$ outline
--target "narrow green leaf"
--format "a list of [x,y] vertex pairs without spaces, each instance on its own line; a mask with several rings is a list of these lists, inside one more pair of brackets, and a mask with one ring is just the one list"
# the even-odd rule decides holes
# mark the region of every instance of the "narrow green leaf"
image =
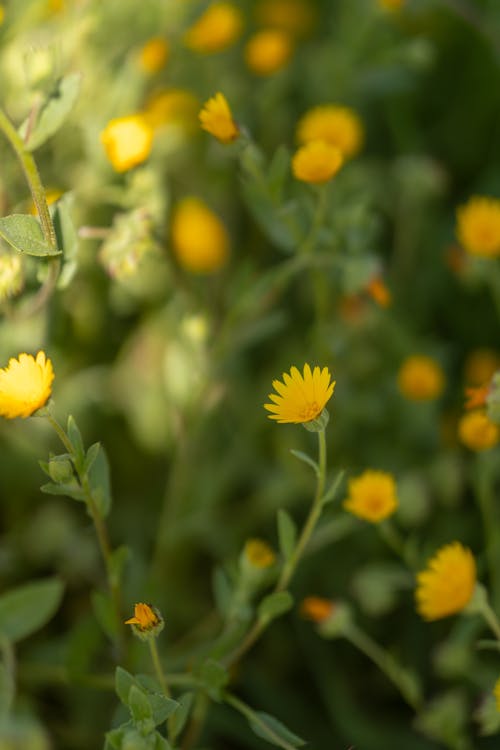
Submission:
[[113,606],[110,597],[99,591],[93,591],[91,594],[91,599],[95,615],[97,620],[105,634],[114,639],[116,635],[116,624]]
[[57,484],[50,482],[46,483],[39,488],[44,494],[61,495],[67,496],[78,501],[84,501],[85,497],[83,492],[76,481],[72,482],[73,483]]
[[79,429],[73,416],[69,414],[67,422],[67,435],[72,446],[74,455],[75,466],[78,471],[82,471],[85,457],[84,443]]
[[279,747],[286,748],[292,747],[295,748],[305,746],[305,741],[292,732],[280,721],[274,717],[264,712],[255,712],[256,720],[250,720],[249,724],[256,735]]
[[70,210],[70,206],[72,202],[72,197],[69,193],[65,193],[57,202],[53,214],[53,222],[57,240],[58,247],[64,255],[65,260],[71,260],[75,257],[78,245],[78,235],[71,216]]
[[85,458],[83,469],[84,472],[88,472],[98,455],[101,445],[98,441],[97,443],[92,444],[87,451]]
[[111,579],[113,584],[119,585],[123,575],[124,568],[130,556],[130,548],[125,545],[122,545],[114,550],[109,561],[109,570]]
[[194,693],[190,692],[186,692],[178,698],[178,707],[172,716],[170,724],[170,729],[172,736],[171,738],[173,742],[182,731],[188,719],[194,697]]
[[107,458],[102,445],[99,444],[99,449],[95,458],[87,474],[92,495],[102,517],[106,517],[111,507],[111,494],[110,473]]
[[283,144],[278,147],[273,156],[268,170],[267,179],[269,194],[272,200],[277,204],[281,201],[284,183],[290,171],[290,155],[286,146]]
[[38,111],[35,121],[29,134],[30,118],[24,121],[19,129],[20,134],[29,150],[33,150],[39,147],[59,129],[75,104],[80,89],[81,73],[71,73],[56,82],[54,88],[49,93],[45,101]]
[[333,501],[344,477],[345,471],[341,469],[337,474],[326,493],[323,496],[321,502],[323,506]]
[[62,599],[64,587],[62,582],[57,578],[49,578],[24,585],[11,590],[0,596],[0,633],[13,642],[18,641],[28,636],[42,627],[51,619],[56,612]]
[[285,509],[279,509],[277,515],[279,546],[285,562],[289,560],[296,546],[297,532],[295,523]]
[[134,722],[141,722],[148,719],[152,719],[153,712],[148,698],[145,692],[139,688],[135,684],[131,686],[128,697],[128,705],[132,715]]
[[285,591],[279,591],[271,594],[265,597],[259,604],[258,611],[259,619],[269,622],[290,610],[293,605],[293,598],[289,592]]
[[59,250],[46,242],[39,221],[33,216],[25,214],[14,214],[0,218],[0,236],[17,251],[25,254],[40,257],[54,256],[60,254]]
[[291,449],[290,452],[297,458],[310,466],[314,471],[317,477],[319,474],[319,467],[316,461],[315,461],[309,456],[305,453],[299,450]]
[[226,615],[231,605],[233,590],[227,575],[221,566],[217,566],[214,571],[212,578],[212,584],[214,597],[217,609],[222,616]]

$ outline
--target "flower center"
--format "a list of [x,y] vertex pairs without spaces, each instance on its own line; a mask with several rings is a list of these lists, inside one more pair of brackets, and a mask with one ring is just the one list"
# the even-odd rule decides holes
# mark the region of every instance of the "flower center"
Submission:
[[315,401],[304,405],[299,414],[300,419],[304,421],[310,421],[316,418],[320,412],[320,408],[317,402]]

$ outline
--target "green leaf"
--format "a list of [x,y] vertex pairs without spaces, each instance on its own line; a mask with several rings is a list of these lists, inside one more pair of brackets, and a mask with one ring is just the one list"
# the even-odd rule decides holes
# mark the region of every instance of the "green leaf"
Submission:
[[60,604],[64,588],[63,583],[57,578],[49,578],[20,586],[5,593],[0,596],[0,633],[14,642],[18,641],[28,636],[42,627],[53,617]]
[[152,710],[152,717],[155,727],[163,723],[164,721],[178,709],[179,703],[175,700],[168,698],[164,695],[159,693],[146,693],[148,697]]
[[130,725],[126,724],[116,729],[110,731],[106,733],[104,750],[119,750],[122,746],[123,737],[129,726]]
[[38,111],[35,121],[28,133],[31,118],[27,118],[19,128],[19,132],[28,150],[33,150],[39,147],[59,129],[75,104],[79,93],[81,78],[81,73],[71,73],[57,81],[53,89],[49,93],[47,98]]
[[100,513],[104,519],[107,515],[111,507],[111,496],[110,473],[107,458],[102,445],[99,444],[99,450],[87,474],[92,495]]
[[318,477],[319,473],[319,467],[316,461],[315,461],[309,456],[305,453],[301,451],[293,449],[290,449],[290,452],[297,458],[310,466]]
[[168,742],[168,741],[157,732],[156,732],[154,736],[154,744],[150,750],[172,750],[172,746]]
[[62,484],[46,483],[40,487],[41,492],[47,494],[67,496],[78,501],[85,501],[85,496],[82,490],[76,481],[75,482]]
[[213,592],[217,609],[222,616],[224,616],[228,613],[232,600],[233,589],[227,575],[221,566],[215,568],[212,579]]
[[345,471],[341,469],[338,473],[327,491],[323,496],[321,500],[321,503],[323,506],[333,501],[344,477]]
[[286,563],[289,560],[296,546],[297,532],[295,523],[286,510],[280,509],[278,510],[277,519],[279,544],[281,552]]
[[46,242],[39,221],[33,216],[25,214],[14,214],[0,218],[0,236],[17,251],[25,254],[40,257],[54,256],[62,254],[57,248]]
[[285,591],[279,591],[271,594],[265,597],[260,603],[258,609],[258,613],[259,619],[269,622],[277,618],[291,609],[293,605],[293,598],[289,592]]
[[215,700],[221,700],[221,691],[229,683],[229,674],[222,664],[214,659],[208,659],[203,664],[200,671],[200,678],[204,683],[211,698]]
[[85,458],[83,469],[84,472],[88,472],[91,467],[96,459],[100,449],[101,443],[97,442],[92,444],[87,451]]
[[290,171],[290,155],[286,146],[282,144],[276,150],[270,163],[267,178],[268,188],[271,199],[278,204],[281,201],[284,183]]
[[129,693],[132,686],[136,684],[135,678],[127,671],[118,665],[115,671],[115,690],[118,696],[124,705],[128,707]]
[[292,732],[280,721],[274,717],[264,712],[255,712],[256,720],[250,720],[249,724],[256,735],[279,747],[286,748],[292,747],[295,748],[305,746],[305,741]]
[[116,635],[117,624],[115,619],[113,606],[110,597],[99,591],[93,591],[91,594],[91,600],[96,618],[104,633],[112,639],[114,639]]
[[153,713],[149,700],[145,692],[139,688],[135,684],[131,686],[128,697],[128,706],[131,712],[134,722],[141,722],[145,720],[152,719]]
[[178,698],[178,707],[172,716],[170,724],[171,739],[174,741],[182,731],[188,719],[194,697],[194,693],[190,692],[186,692]]
[[67,422],[67,434],[73,450],[75,466],[79,472],[82,471],[84,463],[85,453],[83,441],[80,431],[73,416],[69,414]]

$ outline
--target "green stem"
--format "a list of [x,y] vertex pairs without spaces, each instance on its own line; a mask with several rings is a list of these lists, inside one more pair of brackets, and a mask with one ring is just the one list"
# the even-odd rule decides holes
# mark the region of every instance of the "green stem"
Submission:
[[497,639],[500,643],[500,623],[498,618],[496,614],[489,603],[485,595],[481,602],[480,612]]
[[223,697],[225,701],[240,713],[252,724],[258,727],[268,739],[268,741],[284,750],[294,750],[295,747],[289,743],[273,731],[261,718],[256,711],[232,694],[226,692]]
[[313,251],[317,238],[317,236],[323,224],[328,203],[328,183],[317,187],[317,197],[315,209],[310,227],[306,236],[298,248],[297,253],[299,255],[303,255]]
[[[154,669],[156,675],[165,696],[170,699],[171,697],[171,693],[160,661],[156,639],[154,636],[148,639],[149,646]],[[175,719],[173,714],[166,719],[167,730],[167,734],[169,741],[173,747],[174,729]]]
[[201,734],[209,706],[209,700],[206,694],[202,692],[199,692],[197,697],[192,716],[184,735],[181,750],[190,750],[197,742]]

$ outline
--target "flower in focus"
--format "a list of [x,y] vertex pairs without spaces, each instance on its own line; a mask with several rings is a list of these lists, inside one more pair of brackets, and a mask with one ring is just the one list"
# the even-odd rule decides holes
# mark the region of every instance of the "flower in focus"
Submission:
[[377,0],[379,7],[384,10],[391,11],[395,11],[399,10],[403,7],[405,0]]
[[483,348],[472,351],[468,356],[466,360],[464,369],[466,382],[474,386],[481,386],[490,381],[497,369],[500,369],[500,354],[493,350]]
[[392,296],[390,291],[381,277],[377,275],[372,277],[366,288],[367,293],[378,306],[385,308],[391,305]]
[[327,620],[332,615],[335,605],[333,601],[323,598],[315,596],[310,596],[303,599],[300,606],[300,612],[301,616],[314,622],[321,623]]
[[339,170],[343,163],[342,153],[338,148],[320,140],[315,140],[307,143],[299,148],[294,155],[292,159],[292,170],[294,175],[297,179],[308,183],[319,184],[329,181]]
[[239,134],[239,129],[232,116],[230,108],[226,99],[222,93],[218,92],[205,103],[199,114],[199,118],[201,123],[201,127],[215,137],[222,143],[227,144],[238,138]]
[[181,267],[190,272],[197,273],[213,273],[221,269],[227,262],[229,255],[229,236],[224,225],[217,215],[202,201],[195,197],[186,197],[178,203],[173,212],[171,232],[173,250],[178,262]]
[[247,66],[256,74],[264,76],[271,75],[284,67],[290,59],[292,52],[292,42],[289,34],[284,31],[277,29],[266,29],[256,33],[250,38],[245,47],[244,55]]
[[153,130],[141,113],[112,119],[101,133],[100,137],[108,158],[114,168],[118,172],[124,172],[145,161],[148,157],[151,151],[153,140]]
[[154,74],[162,69],[165,65],[169,57],[170,49],[166,40],[160,37],[155,37],[148,40],[143,46],[140,51],[138,60],[141,67],[146,73]]
[[256,19],[261,26],[280,29],[296,36],[302,36],[306,35],[311,31],[316,19],[316,12],[309,0],[261,0],[257,4],[255,11]]
[[151,605],[143,603],[136,603],[134,607],[134,616],[125,621],[125,624],[132,625],[134,633],[141,639],[146,640],[151,637],[156,637],[163,629],[164,625],[164,621],[159,611]]
[[322,105],[313,108],[304,114],[297,126],[297,138],[300,143],[306,143],[313,140],[321,140],[340,149],[345,159],[351,158],[359,152],[362,146],[364,138],[364,131],[362,123],[357,114],[351,108],[335,105]]
[[477,196],[470,198],[468,202],[457,209],[457,221],[456,234],[464,249],[471,254],[484,257],[496,257],[500,255],[500,200],[488,197]]
[[223,50],[232,45],[240,36],[243,25],[243,20],[241,12],[232,2],[213,2],[187,31],[184,37],[185,44],[194,51],[202,53],[215,53]]
[[276,556],[272,548],[265,542],[259,539],[249,539],[244,546],[244,555],[248,563],[252,566],[259,569],[263,569],[271,567],[276,562]]
[[500,713],[500,678],[496,681],[493,692],[495,699],[497,709]]
[[394,513],[398,506],[395,480],[391,474],[380,471],[367,470],[357,478],[350,479],[348,483],[348,497],[342,505],[345,509],[357,517],[372,523],[379,523]]
[[17,359],[11,357],[7,367],[0,369],[0,415],[9,419],[20,417],[25,418],[30,416],[47,402],[51,394],[51,386],[54,378],[54,374],[51,360],[47,358],[43,351],[39,351],[35,358],[31,355],[22,352]]
[[151,127],[155,130],[166,125],[177,125],[187,131],[194,131],[198,125],[198,121],[197,116],[199,108],[199,103],[196,97],[189,90],[177,89],[173,89],[161,90],[153,94],[148,100],[144,110],[143,115]]
[[469,449],[475,451],[481,451],[489,449],[493,447],[498,443],[500,435],[498,426],[493,422],[489,418],[484,410],[478,409],[464,414],[459,421],[458,430],[460,441]]
[[440,365],[431,358],[424,355],[414,355],[408,357],[403,363],[399,370],[397,378],[400,391],[407,399],[415,401],[424,401],[433,400],[439,397],[444,389],[445,381],[444,373]]
[[24,282],[22,258],[20,254],[0,253],[0,302],[14,296],[20,292],[23,286]]
[[296,367],[291,367],[290,374],[283,373],[283,381],[273,380],[273,387],[277,393],[269,394],[269,398],[273,403],[264,404],[264,408],[270,412],[268,418],[276,420],[280,423],[293,423],[297,424],[306,423],[316,419],[322,412],[333,393],[336,381],[331,382],[331,375],[327,367],[321,369],[316,365],[312,371],[310,365],[305,363],[302,375]]
[[474,558],[470,550],[458,542],[453,542],[439,549],[435,556],[428,561],[426,569],[417,574],[417,586],[415,594],[416,598],[417,610],[424,619],[430,621],[446,617],[462,611],[470,601],[476,584],[476,566]]

